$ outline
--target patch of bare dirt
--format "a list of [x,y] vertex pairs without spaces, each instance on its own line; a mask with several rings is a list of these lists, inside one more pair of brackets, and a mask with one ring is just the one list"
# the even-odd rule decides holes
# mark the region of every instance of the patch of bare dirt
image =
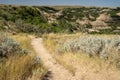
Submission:
[[81,80],[79,79],[75,79],[73,75],[67,70],[62,66],[56,62],[57,61],[53,58],[52,54],[49,54],[45,48],[42,42],[42,38],[32,38],[32,44],[36,52],[38,57],[43,61],[45,67],[47,67],[50,74],[51,75],[45,75],[50,77],[49,78],[48,80]]

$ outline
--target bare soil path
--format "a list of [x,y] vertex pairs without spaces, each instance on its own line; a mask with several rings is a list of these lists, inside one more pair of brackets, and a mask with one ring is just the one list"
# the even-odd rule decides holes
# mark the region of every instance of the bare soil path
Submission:
[[51,77],[49,77],[49,80],[77,80],[79,79],[74,79],[74,75],[73,77],[72,74],[62,66],[56,62],[56,61],[51,54],[48,53],[44,46],[42,42],[42,38],[32,38],[32,44],[36,52],[38,57],[43,61],[45,67],[47,67],[49,72],[51,73]]

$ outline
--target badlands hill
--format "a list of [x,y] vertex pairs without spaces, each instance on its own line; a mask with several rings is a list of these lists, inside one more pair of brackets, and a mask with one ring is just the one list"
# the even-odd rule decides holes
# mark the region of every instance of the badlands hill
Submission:
[[119,34],[120,32],[120,7],[113,8],[103,7],[93,7],[75,6],[27,6],[5,5],[1,4],[0,7],[0,30],[7,30],[10,32],[16,32],[35,33],[52,33],[50,32],[57,33],[70,33],[77,32],[94,33],[106,33]]

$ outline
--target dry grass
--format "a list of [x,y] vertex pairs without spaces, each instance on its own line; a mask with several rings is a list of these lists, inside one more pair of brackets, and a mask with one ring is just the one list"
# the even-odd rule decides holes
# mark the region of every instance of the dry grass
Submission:
[[114,65],[109,64],[109,62],[107,61],[102,60],[96,57],[97,58],[90,58],[87,56],[83,54],[82,55],[80,54],[66,53],[65,55],[64,53],[61,57],[61,55],[57,55],[56,59],[58,60],[60,64],[61,64],[67,69],[71,71],[72,71],[73,75],[75,75],[78,79],[85,80],[119,80],[120,78],[119,76],[120,72]]
[[28,54],[20,55],[11,56],[1,62],[0,63],[0,80],[39,80],[43,75],[46,71],[46,70],[40,61],[40,64],[38,59],[37,61],[37,58],[36,58],[34,50],[31,45],[31,41],[28,35],[24,34],[19,34],[17,35],[13,35],[15,36],[10,35],[8,35],[16,41],[19,42],[21,47],[28,50],[29,53]]
[[32,69],[31,71],[32,67],[30,67],[34,64],[31,63],[32,59],[30,56],[25,55],[21,57],[17,56],[13,57],[10,57],[6,62],[2,63],[1,62],[0,68],[1,66],[0,75],[0,80],[26,80],[26,78],[30,75],[32,75],[32,71],[31,73]]
[[18,42],[19,42],[22,48],[24,48],[28,49],[32,51],[34,51],[34,50],[31,45],[30,42],[31,44],[31,39],[30,39],[28,34],[21,34],[23,33],[20,34],[11,36],[10,34],[11,39],[12,38]]
[[[85,54],[71,53],[70,52],[58,54],[59,53],[55,53],[56,46],[60,40],[65,41],[69,38],[78,37],[84,34],[68,34],[70,35],[64,34],[66,35],[62,34],[51,34],[44,36],[44,42],[49,51],[53,53],[55,58],[56,58],[57,61],[67,69],[73,73],[73,75],[75,75],[78,79],[83,80],[120,80],[120,75],[119,77],[120,71],[116,66],[115,62],[111,61],[115,59],[112,59],[120,56],[119,55],[115,53],[115,50],[111,50],[111,53],[114,53],[114,55],[110,55],[111,57],[107,60],[101,59],[96,56],[91,58]],[[115,35],[96,35],[98,36],[102,36],[103,38],[106,37],[111,37]]]

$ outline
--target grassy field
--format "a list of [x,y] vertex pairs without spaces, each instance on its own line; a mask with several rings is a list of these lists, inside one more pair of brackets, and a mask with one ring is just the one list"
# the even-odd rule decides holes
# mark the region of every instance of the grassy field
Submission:
[[[103,40],[103,41],[109,39],[107,38],[112,38],[113,40],[111,42],[117,43],[114,40],[115,37],[117,36],[118,41],[119,41],[119,37],[116,35],[86,35],[84,34],[78,33],[76,34],[54,34],[44,35],[43,37],[44,39],[44,43],[47,48],[48,48],[49,52],[51,52],[59,63],[62,65],[72,73],[74,74],[72,75],[79,77],[79,79],[84,80],[118,80],[120,79],[119,75],[120,73],[119,66],[120,68],[119,63],[115,63],[118,62],[119,62],[120,57],[119,52],[116,52],[116,49],[118,48],[111,49],[107,57],[107,59],[105,58],[101,58],[100,56],[96,55],[91,55],[93,56],[88,55],[88,53],[84,51],[79,51],[79,47],[77,51],[74,45],[73,47],[71,43],[76,44],[81,44],[76,42],[73,43],[72,41],[80,37],[82,39],[85,36],[87,36],[84,41],[88,40],[89,42],[90,43],[87,43],[87,46],[83,46],[86,51],[88,47],[88,50],[92,50],[94,51],[98,45],[94,45],[96,46],[94,50],[94,48],[92,48],[93,44],[91,46],[87,47],[89,46],[88,45],[92,42],[90,38],[90,42],[89,40],[89,37],[93,36],[92,37],[93,42],[94,40],[95,39],[96,41],[94,44],[97,44],[97,38],[99,38]],[[65,44],[66,42],[67,46],[67,48],[66,49],[62,49],[66,47]],[[108,47],[105,47],[102,51],[106,49],[108,49]],[[58,52],[58,49],[59,47],[59,50],[62,50],[62,52]],[[67,44],[68,40],[73,40],[68,43]],[[84,44],[85,45],[85,42],[83,42]],[[80,40],[80,39],[78,40],[79,42]],[[71,50],[66,50],[69,49]],[[96,38],[94,38],[95,36]],[[99,40],[98,42],[100,42]],[[80,52],[77,52],[78,51]]]
[[31,45],[31,40],[27,34],[22,34],[14,35],[8,34],[9,38],[11,38],[19,43],[21,48],[25,49],[27,52],[27,54],[21,54],[9,56],[7,58],[3,59],[2,60],[0,63],[0,80],[37,80],[41,78],[42,78],[42,77],[45,73],[47,71],[39,60],[35,55],[35,53]]

